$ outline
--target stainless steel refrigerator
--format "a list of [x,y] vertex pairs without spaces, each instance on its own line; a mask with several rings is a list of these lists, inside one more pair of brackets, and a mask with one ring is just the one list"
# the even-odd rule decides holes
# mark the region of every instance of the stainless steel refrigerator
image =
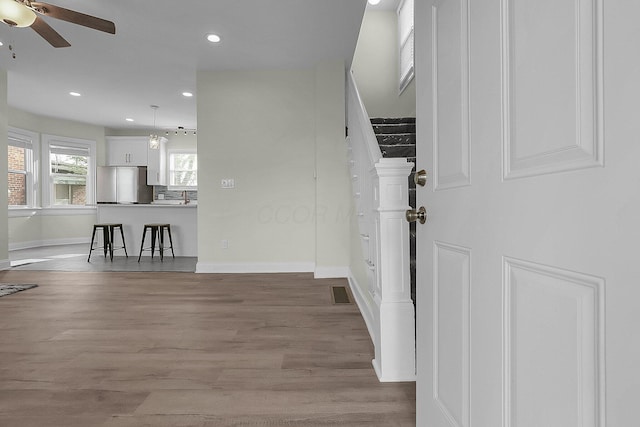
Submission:
[[153,187],[147,185],[147,167],[115,167],[107,166],[105,167],[98,167],[97,174],[97,203],[114,203],[130,204],[134,203],[145,204],[151,203],[153,199]]

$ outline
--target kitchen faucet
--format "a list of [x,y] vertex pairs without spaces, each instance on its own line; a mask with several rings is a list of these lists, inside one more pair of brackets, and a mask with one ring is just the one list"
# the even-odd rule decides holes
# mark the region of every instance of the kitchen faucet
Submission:
[[190,201],[188,197],[187,191],[185,189],[182,193],[183,199],[185,205],[189,203]]

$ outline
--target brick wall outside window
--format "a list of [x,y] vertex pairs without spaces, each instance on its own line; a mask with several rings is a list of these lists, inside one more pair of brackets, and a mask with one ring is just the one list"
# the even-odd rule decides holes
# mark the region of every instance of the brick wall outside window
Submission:
[[9,206],[23,206],[27,204],[26,189],[26,174],[22,173],[10,172],[13,171],[25,171],[25,149],[20,147],[10,146],[8,148],[8,168],[10,171],[8,174],[8,186]]

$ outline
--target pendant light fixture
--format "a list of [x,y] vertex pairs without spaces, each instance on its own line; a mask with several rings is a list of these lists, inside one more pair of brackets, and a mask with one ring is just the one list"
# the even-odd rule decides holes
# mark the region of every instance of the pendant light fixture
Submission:
[[158,136],[156,130],[156,112],[159,107],[156,105],[149,106],[153,109],[154,113],[153,131],[150,136],[149,139],[149,148],[152,149],[159,149],[160,145],[159,137]]

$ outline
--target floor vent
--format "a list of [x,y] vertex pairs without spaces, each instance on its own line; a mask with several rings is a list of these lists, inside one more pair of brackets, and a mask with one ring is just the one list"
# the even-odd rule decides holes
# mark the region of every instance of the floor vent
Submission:
[[333,304],[351,304],[353,303],[349,292],[345,286],[331,286],[331,295]]

